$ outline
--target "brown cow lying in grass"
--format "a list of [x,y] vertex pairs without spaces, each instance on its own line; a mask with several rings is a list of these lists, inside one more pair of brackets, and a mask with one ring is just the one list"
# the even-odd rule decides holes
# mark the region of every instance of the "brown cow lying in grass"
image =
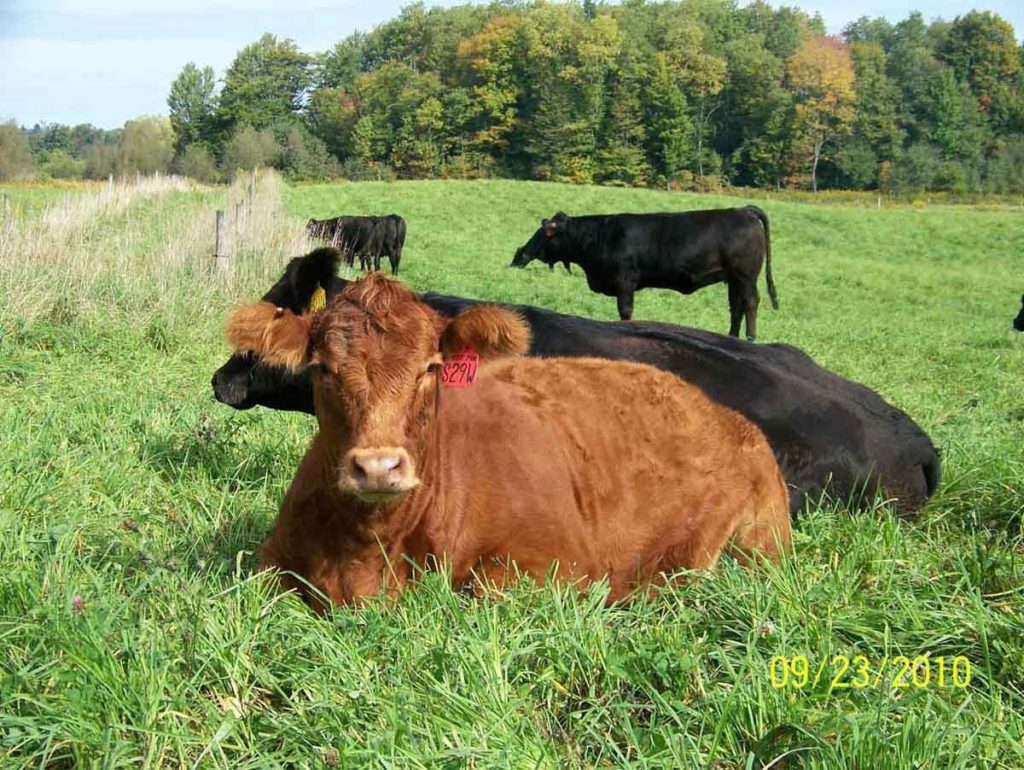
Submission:
[[[282,503],[275,527],[262,552],[262,566],[293,572],[339,605],[377,592],[383,587],[393,594],[407,582],[415,565],[431,569],[446,561],[457,586],[472,580],[497,586],[516,573],[588,582],[608,576],[611,602],[677,568],[699,569],[714,565],[723,549],[746,561],[754,552],[773,557],[790,542],[788,492],[771,449],[758,428],[736,412],[712,402],[699,389],[651,366],[606,360],[521,358],[529,348],[529,328],[515,312],[491,306],[475,306],[448,320],[402,285],[376,273],[347,286],[324,311],[299,316],[264,301],[237,309],[228,320],[227,340],[240,351],[253,351],[270,364],[312,369],[319,428]],[[466,388],[448,387],[451,357],[469,347],[481,357],[478,375]],[[316,603],[305,584],[284,575],[284,580]]]

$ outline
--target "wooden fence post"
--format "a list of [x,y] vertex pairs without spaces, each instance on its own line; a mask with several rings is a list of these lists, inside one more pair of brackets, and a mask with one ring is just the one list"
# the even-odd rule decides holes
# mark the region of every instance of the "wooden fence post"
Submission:
[[214,268],[221,272],[226,271],[229,259],[226,251],[224,239],[225,235],[224,218],[226,213],[222,210],[216,210],[216,232],[214,262]]
[[5,220],[9,217],[10,211],[10,202],[8,193],[3,193],[2,215]]
[[248,201],[249,211],[252,211],[254,202],[257,174],[257,168],[253,167],[250,180]]
[[233,247],[237,252],[242,226],[242,221],[244,206],[244,202],[238,201],[235,205],[234,224],[233,243]]

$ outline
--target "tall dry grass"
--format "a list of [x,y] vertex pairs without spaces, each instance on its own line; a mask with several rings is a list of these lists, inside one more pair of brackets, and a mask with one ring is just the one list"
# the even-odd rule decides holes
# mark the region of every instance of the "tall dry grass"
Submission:
[[[0,324],[30,323],[44,316],[60,322],[81,315],[127,315],[144,319],[159,316],[183,320],[219,311],[239,297],[262,291],[278,274],[286,258],[309,250],[302,221],[288,216],[282,199],[283,183],[277,174],[264,171],[252,188],[249,175],[242,175],[228,190],[199,187],[179,177],[143,177],[125,184],[115,184],[53,204],[35,216],[7,218],[0,226]],[[227,268],[215,267],[215,210],[225,210]]]

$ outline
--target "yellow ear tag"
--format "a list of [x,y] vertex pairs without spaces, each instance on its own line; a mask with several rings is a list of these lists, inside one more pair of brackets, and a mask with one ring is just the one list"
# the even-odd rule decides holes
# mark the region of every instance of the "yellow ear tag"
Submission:
[[315,312],[323,310],[326,306],[326,293],[322,286],[318,284],[312,295],[308,308],[308,312]]

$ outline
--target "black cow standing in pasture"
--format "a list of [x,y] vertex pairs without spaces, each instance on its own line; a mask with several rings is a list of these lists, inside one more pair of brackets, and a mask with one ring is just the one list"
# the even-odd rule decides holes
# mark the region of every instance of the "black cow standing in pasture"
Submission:
[[376,234],[377,238],[376,251],[374,259],[374,270],[380,270],[380,256],[387,257],[391,266],[392,274],[397,275],[406,236],[406,221],[396,213],[381,217],[376,217]]
[[719,281],[727,283],[730,313],[730,336],[738,337],[744,313],[747,339],[754,341],[759,297],[756,284],[762,266],[765,262],[767,287],[774,308],[779,306],[771,269],[770,233],[767,215],[755,206],[741,208],[697,211],[682,213],[597,215],[570,217],[561,212],[544,221],[529,241],[517,250],[511,266],[524,267],[535,258],[553,267],[556,262],[579,264],[592,291],[617,298],[620,319],[631,320],[635,290],[646,288],[666,288],[688,294]]
[[[780,344],[757,345],[709,332],[661,323],[595,321],[530,306],[512,306],[529,322],[532,332],[531,356],[596,357],[645,363],[675,374],[700,387],[714,400],[740,412],[764,430],[790,488],[793,511],[825,493],[856,506],[868,504],[877,490],[894,499],[899,511],[910,514],[922,505],[939,484],[941,462],[930,439],[911,418],[870,389],[824,370],[798,348]],[[266,366],[251,354],[235,354],[212,375],[215,398],[239,410],[257,406],[314,414],[312,381],[307,371],[293,374],[282,368]],[[335,275],[340,254],[326,247],[294,260],[262,299],[298,313],[304,313],[317,286],[323,286],[330,299],[347,283]],[[478,301],[427,293],[421,298],[444,316],[452,316]]]
[[352,267],[357,256],[360,260],[361,269],[368,269],[369,261],[376,246],[376,216],[340,216],[323,220],[310,219],[307,225],[307,233],[312,238],[324,240],[340,250],[348,267]]
[[1014,319],[1013,326],[1017,331],[1024,332],[1024,294],[1021,298],[1022,307],[1016,318]]
[[393,274],[397,274],[406,235],[406,224],[404,219],[395,213],[385,216],[341,216],[323,220],[310,219],[307,224],[307,232],[311,238],[325,240],[341,251],[348,266],[353,266],[355,257],[359,257],[361,269],[368,270],[372,264],[374,270],[379,270],[381,256],[386,256],[389,260]]

